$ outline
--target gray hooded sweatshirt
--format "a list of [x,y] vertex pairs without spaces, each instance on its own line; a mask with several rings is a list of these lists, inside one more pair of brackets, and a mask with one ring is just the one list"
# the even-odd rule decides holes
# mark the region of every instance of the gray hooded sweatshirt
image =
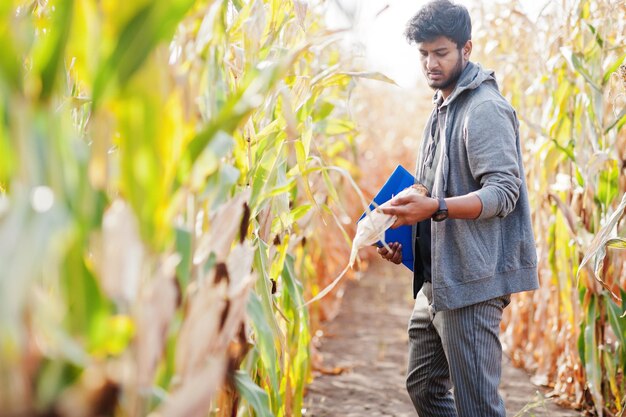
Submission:
[[[515,111],[500,93],[492,71],[485,71],[479,65],[469,62],[463,72],[455,89],[440,107],[446,114],[439,146],[443,147],[440,152],[431,193],[433,197],[451,197],[474,193],[482,201],[482,212],[476,220],[448,219],[441,222],[431,222],[431,277],[433,288],[433,306],[436,311],[455,309],[509,294],[538,288],[536,247],[531,222],[531,216],[523,166],[519,135],[519,124]],[[424,160],[425,148],[435,110],[428,121],[417,163],[416,181],[421,182],[420,173]],[[414,297],[423,284],[416,276],[414,283]]]

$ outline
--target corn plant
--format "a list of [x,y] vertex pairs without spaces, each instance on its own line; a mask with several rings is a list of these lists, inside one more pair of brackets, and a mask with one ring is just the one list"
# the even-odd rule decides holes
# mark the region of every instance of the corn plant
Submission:
[[624,212],[626,205],[626,134],[625,85],[623,75],[626,53],[624,42],[626,11],[620,2],[579,0],[550,3],[536,21],[531,20],[517,8],[505,7],[482,11],[476,44],[482,60],[495,68],[503,89],[516,108],[521,119],[528,184],[534,208],[534,222],[539,254],[541,289],[533,294],[518,296],[509,311],[504,339],[515,363],[535,371],[535,382],[551,386],[555,395],[569,405],[590,407],[598,415],[615,415],[623,412],[626,389],[624,378],[626,330],[626,276],[624,251]]
[[309,378],[311,326],[308,310],[300,308],[305,296],[316,294],[329,277],[319,274],[329,253],[316,238],[324,225],[329,240],[341,243],[347,256],[347,234],[340,219],[348,214],[342,199],[355,171],[354,126],[345,110],[349,90],[359,76],[385,80],[380,75],[355,72],[337,44],[336,34],[324,29],[318,3],[265,0],[164,0],[132,2],[83,0],[13,1],[0,4],[0,116],[0,407],[4,414],[112,415],[300,415],[304,388]]

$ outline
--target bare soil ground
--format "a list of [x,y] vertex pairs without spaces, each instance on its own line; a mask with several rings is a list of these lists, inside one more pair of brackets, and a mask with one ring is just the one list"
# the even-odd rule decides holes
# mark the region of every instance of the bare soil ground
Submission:
[[[315,380],[309,387],[305,402],[305,416],[324,417],[336,416],[349,417],[378,417],[382,416],[405,417],[417,415],[406,392],[404,384],[408,337],[406,329],[413,303],[411,295],[411,277],[409,271],[382,261],[373,263],[359,281],[352,281],[348,283],[339,315],[322,329],[324,334],[317,342],[319,352],[323,358],[322,370],[315,371]],[[559,407],[541,395],[541,389],[532,385],[527,374],[521,370],[514,368],[506,356],[503,359],[503,371],[501,392],[507,407],[507,416],[564,417],[581,417],[582,413]]]

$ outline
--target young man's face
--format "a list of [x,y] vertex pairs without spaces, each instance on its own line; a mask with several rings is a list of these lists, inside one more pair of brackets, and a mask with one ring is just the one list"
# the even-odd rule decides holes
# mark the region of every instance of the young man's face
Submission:
[[431,88],[441,90],[446,98],[453,90],[465,66],[469,59],[469,55],[471,51],[471,40],[468,41],[461,49],[457,48],[457,44],[445,36],[441,36],[431,41],[426,41],[417,44],[419,49],[421,62],[423,71],[428,83]]

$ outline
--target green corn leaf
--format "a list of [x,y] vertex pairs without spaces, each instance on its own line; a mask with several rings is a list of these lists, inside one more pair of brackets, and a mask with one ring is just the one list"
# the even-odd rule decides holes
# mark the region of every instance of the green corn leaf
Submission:
[[[605,383],[608,382],[608,389],[612,395],[614,400],[614,405],[619,405],[621,399],[620,390],[617,379],[618,378],[617,365],[616,355],[612,354],[611,352],[606,350],[602,350],[601,355],[602,364],[605,370]],[[604,399],[608,404],[610,396],[606,396],[606,389]]]
[[599,87],[588,72],[583,66],[580,56],[567,47],[561,47],[561,53],[565,58],[572,69],[580,74],[589,84],[595,91],[600,92],[603,90]]
[[612,65],[608,67],[604,74],[603,79],[603,84],[606,84],[617,70],[626,60],[626,54],[622,54],[619,58],[618,57]]
[[40,67],[41,75],[41,87],[40,98],[44,101],[50,100],[56,81],[62,77],[61,71],[63,67],[65,48],[70,34],[74,3],[72,0],[61,0],[54,3],[54,14],[52,27],[49,34],[39,48],[35,57],[37,63]]
[[82,369],[76,365],[60,360],[54,360],[46,358],[41,365],[36,385],[36,401],[38,406],[44,408],[52,406],[62,391],[70,386],[77,381],[81,374]]
[[610,325],[619,343],[619,348],[621,352],[622,369],[626,364],[626,320],[623,320],[622,316],[626,310],[626,299],[622,298],[622,308],[619,307],[616,302],[605,296],[605,302],[607,306],[607,313]]
[[264,374],[268,376],[270,383],[269,391],[272,401],[272,410],[276,413],[280,406],[280,399],[279,374],[278,370],[279,356],[276,349],[275,334],[270,325],[267,319],[262,302],[258,295],[251,292],[247,307],[247,312],[254,330],[257,348],[258,349],[264,370]]
[[215,210],[222,204],[224,204],[232,194],[232,192],[238,181],[241,174],[238,169],[228,164],[223,164],[215,174],[206,179],[205,184],[205,192],[204,194],[209,201],[211,201],[211,208]]
[[599,47],[602,48],[604,47],[604,41],[594,26],[587,22],[586,21],[586,25],[594,36],[596,42]]
[[162,0],[148,3],[142,7],[131,17],[122,30],[115,48],[111,55],[102,66],[95,78],[93,92],[93,103],[94,109],[111,87],[122,86],[130,79],[143,64],[150,54],[159,44],[172,36],[178,24],[196,0],[184,0],[168,1]]
[[0,82],[4,80],[4,85],[14,91],[21,91],[23,78],[22,73],[22,67],[20,60],[19,50],[15,42],[14,35],[11,30],[10,23],[12,18],[11,14],[15,12],[13,9],[11,2],[2,2],[2,6],[0,6],[0,45],[2,45],[2,52],[0,55]]
[[258,107],[262,104],[265,96],[277,83],[304,48],[300,48],[289,55],[279,62],[270,64],[265,68],[249,72],[247,81],[243,82],[237,92],[231,96],[221,109],[219,114],[212,120],[206,128],[195,137],[189,145],[189,158],[192,165],[204,148],[213,138],[216,133],[221,130],[230,133]]
[[626,109],[623,109],[612,123],[607,126],[604,130],[604,133],[607,134],[613,129],[617,127],[617,131],[619,131],[624,124],[626,123]]
[[280,344],[280,352],[285,350],[284,340],[285,338],[276,319],[273,308],[273,302],[272,285],[270,279],[269,272],[270,268],[269,261],[267,257],[268,245],[260,239],[256,238],[255,242],[257,249],[255,252],[254,266],[256,271],[261,275],[256,283],[256,292],[260,297],[264,313],[265,319],[270,326],[274,336],[274,340],[278,340]]
[[606,169],[601,170],[598,177],[598,186],[595,197],[598,202],[606,207],[609,207],[619,193],[619,169],[617,161],[615,159],[606,161]]
[[313,205],[309,204],[305,204],[295,208],[291,211],[290,215],[291,217],[292,215],[293,221],[297,221],[306,215],[313,207]]
[[217,117],[211,121],[209,125],[194,137],[188,148],[190,159],[189,164],[192,165],[201,154],[205,148],[214,138],[218,133],[222,132],[231,135],[233,131],[240,123],[259,103],[243,103],[239,108],[239,112],[235,111],[235,105],[239,103],[243,98],[243,91],[240,92],[234,96],[226,103]]
[[317,206],[317,202],[314,197],[310,186],[307,168],[307,159],[305,150],[302,141],[298,140],[299,141],[294,142],[298,167],[302,177],[302,181],[304,185],[305,191],[310,202]]
[[190,280],[191,270],[192,248],[192,233],[184,228],[178,227],[176,230],[176,250],[181,259],[176,268],[177,275],[177,279],[181,288],[186,288]]
[[264,200],[259,199],[264,194],[266,186],[271,185],[270,179],[274,174],[283,146],[281,145],[270,148],[269,151],[264,154],[262,160],[257,165],[256,169],[249,174],[252,179],[252,190],[249,204],[252,211],[253,216],[257,215]]
[[[9,131],[4,124],[0,122],[0,196],[4,192],[8,190],[8,183],[13,176],[14,171],[16,168],[16,155]],[[4,113],[5,107],[3,98],[0,95],[0,115]]]
[[296,188],[297,182],[296,177],[292,177],[288,179],[286,184],[277,186],[261,196],[259,201],[264,201],[264,200],[284,194],[289,194],[292,190]]
[[315,130],[314,128],[316,134],[322,134],[328,137],[338,135],[344,134],[352,132],[356,129],[354,122],[348,120],[334,119],[325,119],[315,124]]
[[254,383],[247,373],[239,370],[234,373],[235,386],[236,385],[238,391],[246,402],[252,406],[258,417],[274,417],[269,407],[269,401],[267,393]]
[[283,303],[283,306],[288,307],[298,322],[304,319],[307,314],[305,309],[300,309],[300,307],[304,302],[302,284],[297,279],[294,272],[294,259],[292,255],[285,252],[283,267],[281,273],[284,284],[284,290],[283,294],[288,294],[290,302],[286,303]]
[[312,117],[312,121],[316,122],[327,118],[335,108],[335,104],[328,101],[322,101],[318,106],[313,112]]
[[308,312],[306,309],[300,308],[304,303],[302,284],[296,279],[295,270],[294,259],[292,255],[287,255],[281,276],[284,283],[282,305],[285,313],[293,322],[292,331],[287,335],[291,342],[292,348],[289,354],[291,360],[288,365],[290,369],[284,370],[288,373],[292,375],[292,379],[295,383],[293,395],[294,407],[294,412],[299,412],[303,401],[304,389],[309,370],[308,366],[310,358],[309,347]]
[[281,131],[285,128],[285,123],[283,119],[277,119],[266,125],[261,131],[259,131],[255,136],[255,140],[253,144],[257,144],[267,139],[270,135],[274,135]]

